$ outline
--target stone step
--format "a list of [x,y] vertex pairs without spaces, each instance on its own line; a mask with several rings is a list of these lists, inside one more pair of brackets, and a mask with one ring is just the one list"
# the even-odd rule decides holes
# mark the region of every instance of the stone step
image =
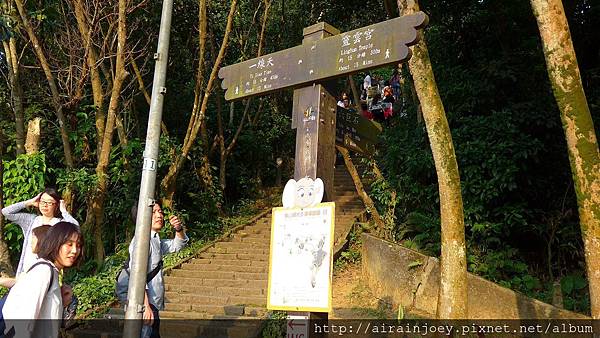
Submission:
[[256,248],[252,246],[241,247],[237,248],[231,248],[215,246],[206,251],[209,253],[226,254],[254,254],[259,255],[264,254],[268,254],[270,250],[268,247],[264,248]]
[[250,235],[251,234],[255,234],[270,235],[270,225],[268,228],[266,225],[263,227],[251,227],[245,228],[237,232],[237,233],[241,234],[245,233]]
[[253,228],[248,230],[241,230],[241,231],[234,234],[234,235],[251,236],[266,237],[270,237],[271,231],[271,226],[269,225],[267,229],[266,225],[264,229]]
[[340,212],[344,211],[353,210],[358,212],[364,210],[365,208],[364,204],[361,202],[362,203],[350,204],[341,204],[336,206],[336,217]]
[[335,190],[335,195],[336,199],[340,197],[349,196],[357,196],[357,194],[355,188],[343,188]]
[[265,279],[268,277],[266,273],[241,272],[227,271],[208,271],[186,270],[177,269],[172,272],[171,276],[175,277],[194,278],[205,280],[223,279],[232,280],[258,280]]
[[176,292],[169,292],[164,295],[169,300],[167,304],[181,304],[194,306],[195,305],[219,305],[223,306],[234,305],[242,305],[267,306],[267,295],[251,296],[211,296],[192,294],[179,294]]
[[263,249],[269,250],[271,245],[267,244],[262,245],[260,244],[256,244],[251,246],[246,243],[234,242],[219,242],[215,244],[215,247],[220,248],[225,248],[230,249],[228,248],[237,249],[251,248],[256,249]]
[[166,292],[175,292],[185,294],[213,295],[215,295],[243,296],[265,296],[267,292],[266,288],[237,287],[213,286],[202,286],[180,285],[166,285]]
[[[253,316],[252,313],[258,314],[254,317],[258,317],[264,307],[251,306],[247,307],[244,305],[225,305],[203,304],[177,303],[166,303],[165,308],[161,313],[170,312],[174,312],[171,314],[190,312],[202,313],[208,316],[212,315],[245,316]],[[266,302],[266,296],[265,298],[265,304]]]
[[215,324],[214,320],[211,320],[210,323],[205,323],[202,325],[197,327],[195,331],[189,336],[177,334],[176,330],[163,335],[161,333],[161,337],[170,338],[202,337],[221,338],[236,338],[255,337],[260,334],[261,327],[260,323],[254,323],[251,327],[229,326],[225,324]]
[[359,197],[354,189],[343,189],[341,190],[337,190],[335,191],[336,195],[335,194],[336,200],[336,201],[340,199],[340,198],[349,197]]
[[[160,317],[166,316],[169,320],[161,323],[160,336],[166,338],[182,338],[203,337],[220,338],[255,337],[259,335],[263,324],[261,320],[252,319],[251,317],[219,315],[203,316],[208,318],[188,316],[169,317],[169,312],[163,312]],[[199,320],[188,320],[190,319],[201,319]]]
[[[238,316],[237,315],[211,314],[203,312],[188,311],[184,312],[163,310],[164,311],[160,311],[160,318],[166,318],[175,323],[179,323],[177,319],[187,320],[188,319],[208,319],[218,321],[249,321],[256,320],[257,316],[248,315],[244,315]],[[162,328],[162,322],[161,325]]]
[[270,230],[267,234],[267,232],[261,233],[252,233],[244,231],[241,231],[234,234],[234,237],[254,238],[263,238],[267,239],[270,238]]
[[252,296],[248,295],[227,295],[223,293],[219,295],[211,295],[188,293],[174,292],[176,291],[170,291],[165,293],[166,301],[169,303],[192,304],[213,305],[246,305],[265,306],[267,298],[266,295],[256,295]]
[[226,287],[249,288],[261,288],[266,289],[268,283],[266,274],[263,278],[254,280],[234,279],[211,279],[193,278],[187,277],[165,276],[165,282],[170,284],[174,284],[184,286],[215,286]]
[[104,338],[119,338],[123,337],[123,333],[122,328],[120,330],[116,330],[114,327],[107,329],[100,329],[92,328],[71,330],[66,332],[66,338],[97,338],[99,337]]
[[358,198],[355,198],[351,199],[339,201],[336,201],[336,207],[345,206],[362,206],[364,205],[362,200]]
[[355,193],[351,194],[345,194],[339,195],[341,194],[336,195],[336,204],[343,203],[341,202],[357,201],[361,201],[359,196]]
[[263,261],[268,261],[268,252],[266,253],[254,254],[256,253],[223,253],[205,252],[200,255],[199,259],[223,260],[240,260]]
[[212,315],[216,314],[223,315],[238,315],[243,314],[243,306],[228,306],[209,304],[202,304],[180,303],[165,303],[165,311],[182,312],[187,312],[191,311],[195,312],[199,312]]
[[227,305],[230,298],[226,296],[206,295],[202,294],[184,293],[170,291],[165,293],[165,301],[169,303],[178,303],[195,304],[218,305]]
[[258,261],[240,260],[236,259],[236,260],[212,259],[194,259],[190,261],[190,264],[206,264],[225,265],[248,266],[264,267],[268,267],[268,261]]
[[181,268],[181,270],[186,270],[209,271],[224,271],[243,272],[266,273],[268,272],[268,263],[263,266],[252,266],[230,265],[224,265],[212,263],[204,264],[189,263],[185,263]]
[[230,239],[233,242],[238,242],[250,244],[256,244],[269,245],[270,239],[270,237],[263,237],[259,238],[255,237],[241,236],[236,235]]
[[364,206],[363,208],[341,208],[337,211],[336,212],[336,223],[340,222],[338,220],[342,219],[342,217],[350,217],[350,219],[352,219],[365,210]]

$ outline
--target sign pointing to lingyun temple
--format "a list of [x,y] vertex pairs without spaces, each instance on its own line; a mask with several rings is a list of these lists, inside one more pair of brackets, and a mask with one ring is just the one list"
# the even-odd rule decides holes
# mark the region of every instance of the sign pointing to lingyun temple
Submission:
[[390,64],[395,64],[408,60],[411,55],[408,47],[418,42],[417,29],[424,27],[428,21],[428,16],[421,11],[414,14],[400,17],[323,39],[313,41],[291,48],[225,67],[220,69],[219,76],[222,80],[222,88],[226,89],[225,98],[230,100],[267,93],[281,88],[294,87],[326,79]]

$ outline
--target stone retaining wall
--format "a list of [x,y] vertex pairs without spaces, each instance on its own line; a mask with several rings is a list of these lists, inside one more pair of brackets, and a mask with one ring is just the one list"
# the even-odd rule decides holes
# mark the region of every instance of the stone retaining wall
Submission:
[[[362,263],[363,275],[376,296],[394,304],[395,308],[401,303],[406,311],[427,318],[435,318],[439,283],[439,260],[419,253],[396,244],[382,240],[368,234],[363,234]],[[518,293],[477,276],[469,273],[468,278],[468,301],[469,317],[473,319],[590,319],[584,315],[561,309]]]

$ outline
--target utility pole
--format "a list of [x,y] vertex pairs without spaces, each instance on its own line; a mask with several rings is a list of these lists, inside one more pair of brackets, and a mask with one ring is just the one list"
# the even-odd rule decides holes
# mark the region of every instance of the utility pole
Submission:
[[168,56],[173,0],[164,0],[162,8],[161,20],[157,50],[153,57],[156,60],[151,101],[148,121],[146,141],[143,156],[143,168],[141,180],[136,221],[135,240],[134,250],[131,259],[131,267],[128,291],[128,302],[126,310],[123,337],[128,338],[139,338],[141,329],[147,269],[152,211],[154,200],[160,136],[160,127],[162,119],[163,102],[166,91],[165,84]]

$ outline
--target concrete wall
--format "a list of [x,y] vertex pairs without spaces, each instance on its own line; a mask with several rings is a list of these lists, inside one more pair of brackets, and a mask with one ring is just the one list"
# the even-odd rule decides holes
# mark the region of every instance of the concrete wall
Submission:
[[[439,260],[419,253],[396,244],[382,240],[368,234],[363,234],[362,265],[363,275],[376,296],[391,302],[396,306],[402,304],[406,311],[427,318],[435,318],[439,283]],[[468,278],[468,301],[469,317],[473,319],[541,319],[552,318],[589,319],[589,317],[576,313],[564,310],[528,297],[469,273]]]

